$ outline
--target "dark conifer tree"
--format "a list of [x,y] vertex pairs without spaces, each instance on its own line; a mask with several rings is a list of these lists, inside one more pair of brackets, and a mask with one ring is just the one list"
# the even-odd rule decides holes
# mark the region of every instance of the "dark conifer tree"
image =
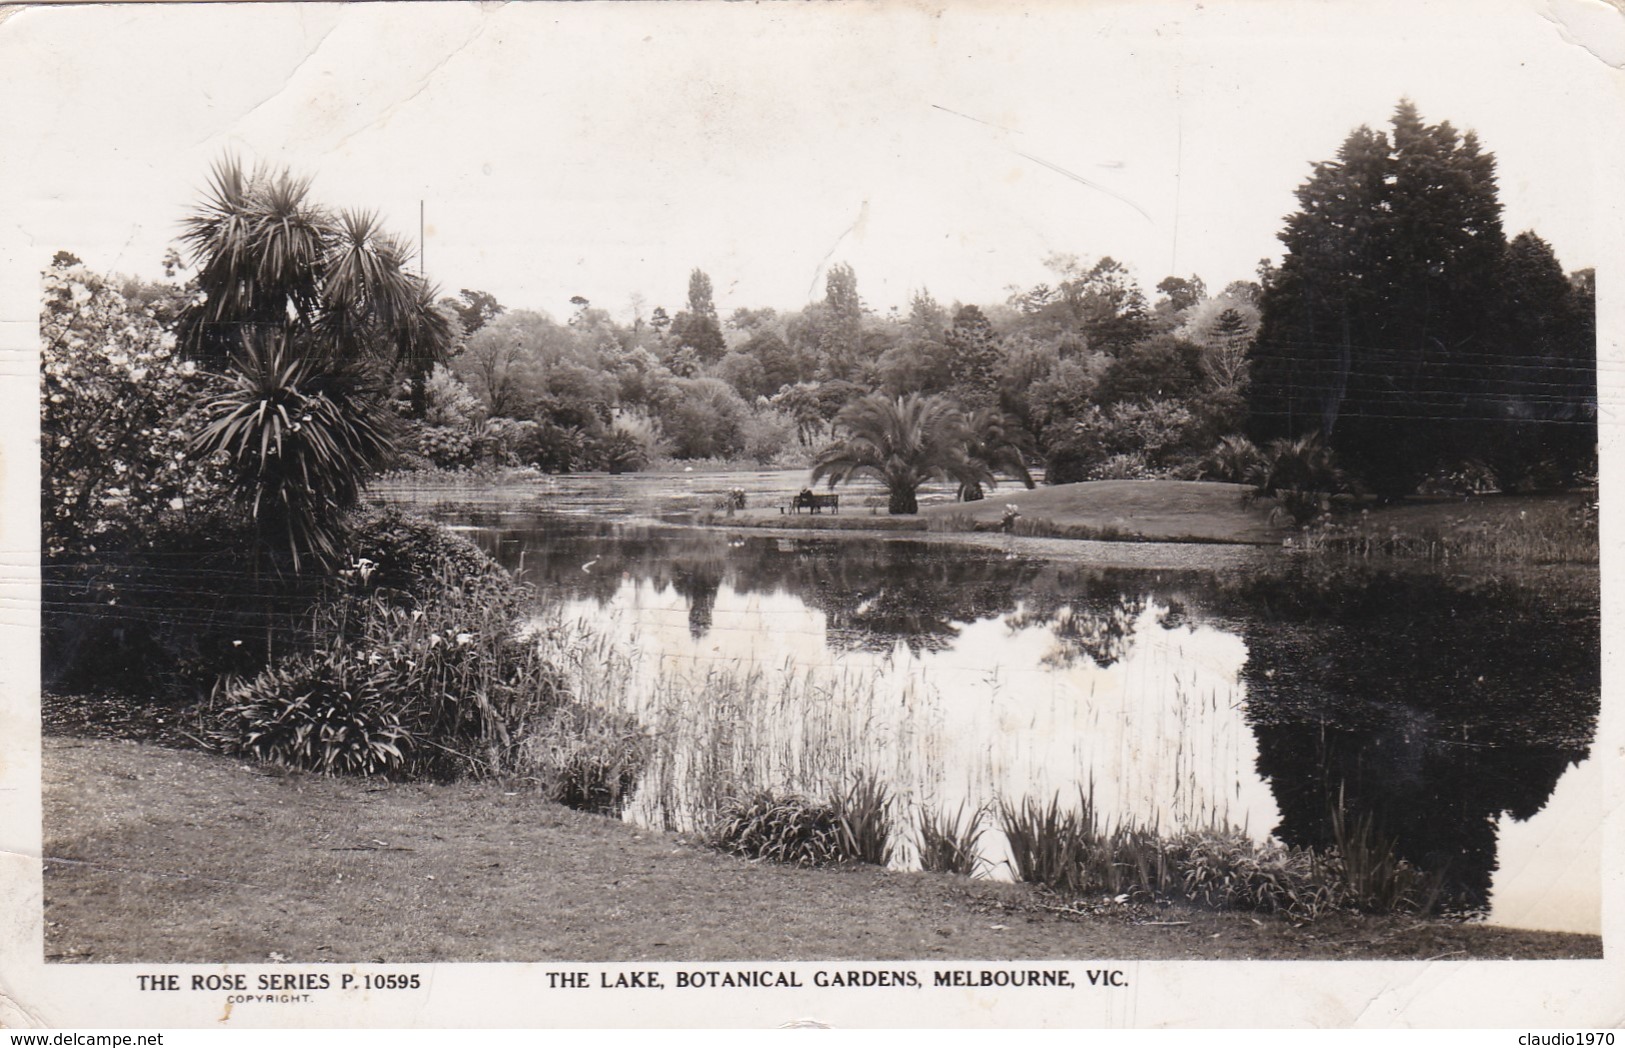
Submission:
[[[1258,439],[1320,431],[1347,464],[1374,489],[1403,494],[1429,469],[1471,458],[1488,458],[1517,443],[1518,420],[1543,412],[1548,424],[1576,410],[1574,390],[1561,395],[1565,408],[1535,399],[1540,340],[1527,333],[1530,310],[1545,315],[1553,330],[1573,331],[1570,307],[1559,303],[1562,269],[1528,243],[1509,250],[1502,231],[1494,161],[1470,132],[1462,136],[1449,124],[1426,125],[1408,100],[1396,108],[1390,137],[1362,126],[1347,137],[1334,160],[1317,164],[1297,195],[1300,207],[1280,235],[1287,252],[1279,268],[1268,274],[1261,302],[1263,321],[1254,354],[1251,428]],[[1521,307],[1520,294],[1539,300]]]

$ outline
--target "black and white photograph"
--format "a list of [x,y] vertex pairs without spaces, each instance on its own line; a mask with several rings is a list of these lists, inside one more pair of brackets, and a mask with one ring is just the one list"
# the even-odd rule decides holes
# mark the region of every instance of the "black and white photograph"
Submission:
[[0,484],[0,1027],[718,1026],[1611,1027],[1625,1022],[1621,985],[1616,583],[1604,554],[1619,374],[1625,10],[1605,0],[696,3],[100,4],[0,7],[0,261]]

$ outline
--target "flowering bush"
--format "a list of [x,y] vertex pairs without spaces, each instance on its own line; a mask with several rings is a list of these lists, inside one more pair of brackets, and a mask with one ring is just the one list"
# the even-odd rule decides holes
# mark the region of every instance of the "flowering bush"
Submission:
[[[361,556],[339,574],[336,593],[313,613],[303,648],[232,689],[216,735],[227,749],[326,772],[399,771],[447,778],[508,773],[523,765],[525,740],[569,697],[563,679],[521,627],[529,607],[529,591],[499,569],[457,578],[448,569],[431,581],[417,583],[421,597],[374,587],[378,580],[402,569]],[[370,763],[353,757],[360,739],[386,741],[391,749],[369,746]],[[296,733],[303,724],[316,724],[314,741]]]
[[152,535],[192,516],[217,510],[226,487],[218,460],[190,461],[189,442],[202,424],[200,402],[211,390],[211,381],[190,363],[176,360],[173,336],[164,330],[155,313],[163,304],[136,306],[118,287],[79,264],[46,270],[41,321],[41,386],[42,546],[47,560],[71,553],[85,554]]

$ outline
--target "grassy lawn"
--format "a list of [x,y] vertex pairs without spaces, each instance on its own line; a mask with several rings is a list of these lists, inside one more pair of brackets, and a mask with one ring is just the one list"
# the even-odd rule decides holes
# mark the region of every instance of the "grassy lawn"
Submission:
[[431,785],[317,777],[171,747],[114,739],[55,735],[45,738],[45,942],[48,961],[117,962],[405,961],[863,959],[1000,959],[1598,957],[1601,939],[1411,919],[1339,917],[1306,924],[1272,917],[1105,904],[1060,914],[1058,900],[1021,886],[865,867],[807,870],[752,863],[711,852],[679,837],[575,812],[494,784]]
[[1047,521],[1061,528],[1082,529],[1096,534],[1077,537],[1103,537],[1157,541],[1215,542],[1278,545],[1286,531],[1270,523],[1267,503],[1249,506],[1242,504],[1244,485],[1168,480],[1096,481],[1033,489],[1001,488],[979,502],[932,506],[922,511],[922,516],[945,523],[952,517],[983,525],[996,525],[1004,513],[1006,503],[1015,504],[1029,525]]

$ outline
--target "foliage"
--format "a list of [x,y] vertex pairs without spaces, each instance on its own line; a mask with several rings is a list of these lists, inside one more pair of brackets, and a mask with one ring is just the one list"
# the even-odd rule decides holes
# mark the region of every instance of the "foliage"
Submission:
[[356,656],[338,649],[307,655],[295,655],[267,669],[231,693],[221,717],[233,727],[219,736],[228,752],[245,754],[267,762],[333,774],[374,774],[399,769],[414,740],[402,723],[391,698],[382,689],[384,680]]
[[216,163],[206,198],[186,219],[183,239],[197,267],[201,300],[182,317],[179,337],[185,350],[213,367],[224,365],[245,341],[279,337],[323,356],[389,361],[403,368],[413,381],[420,410],[421,383],[434,362],[444,359],[460,333],[460,323],[436,304],[437,291],[407,269],[410,252],[403,242],[383,230],[375,213],[350,210],[334,214],[309,199],[309,179],[263,169],[246,172],[234,158]]
[[661,405],[659,415],[662,433],[671,446],[671,453],[679,458],[733,457],[743,448],[743,427],[750,414],[750,409],[732,388],[719,378],[674,379],[670,397]]
[[[365,713],[365,722],[396,726],[391,743],[400,753],[388,766],[404,773],[447,777],[507,774],[524,767],[527,735],[569,697],[560,675],[520,630],[528,594],[501,572],[459,578],[445,573],[426,586],[427,596],[404,599],[401,593],[371,588],[370,572],[360,565],[341,592],[311,613],[309,653],[297,651],[230,691],[216,735],[230,750],[255,753],[256,733],[291,709],[331,708],[337,717],[354,708]],[[330,733],[317,736],[312,748],[279,749],[273,757],[321,771],[367,770],[341,758]],[[307,694],[319,694],[328,705],[313,706]]]
[[884,867],[890,863],[892,854],[891,831],[891,798],[887,786],[875,775],[860,772],[844,793],[834,802],[839,814],[842,833],[842,852],[845,857],[855,861]]
[[1379,833],[1370,813],[1350,819],[1340,794],[1337,803],[1331,806],[1331,821],[1335,847],[1330,860],[1341,891],[1341,903],[1346,907],[1372,913],[1425,910],[1432,906],[1438,887],[1438,880],[1424,875],[1405,860],[1397,857],[1394,842]]
[[1270,442],[1253,472],[1254,496],[1274,498],[1296,524],[1305,525],[1328,511],[1331,496],[1352,490],[1350,481],[1318,433],[1311,433],[1295,439],[1278,439]]
[[578,810],[618,816],[636,785],[648,755],[648,735],[634,717],[571,701],[556,708],[535,730],[527,734],[522,745],[521,768],[539,781],[550,800]]
[[995,395],[995,379],[1000,350],[992,324],[982,310],[973,305],[965,305],[957,311],[945,339],[951,386],[957,398],[963,403],[979,406],[989,406]]
[[709,363],[721,357],[726,349],[714,303],[712,284],[707,274],[696,268],[691,273],[688,288],[688,309],[679,312],[672,320],[670,336],[676,346],[692,350],[700,362]]
[[748,459],[763,465],[772,463],[787,450],[794,448],[797,437],[797,427],[794,419],[784,412],[770,406],[762,406],[741,422],[741,451]]
[[817,456],[812,473],[813,483],[827,477],[831,486],[860,475],[873,476],[887,487],[889,495],[888,511],[893,514],[912,514],[918,511],[916,492],[929,479],[944,477],[966,484],[992,482],[990,473],[967,456],[965,422],[958,408],[943,397],[911,395],[893,400],[876,394],[858,400],[841,411],[836,426],[846,435]]
[[605,468],[612,473],[642,470],[657,457],[666,454],[670,447],[663,434],[659,423],[650,417],[632,411],[620,410],[612,418],[609,438],[605,450]]
[[1214,908],[1288,913],[1311,918],[1321,916],[1339,907],[1342,902],[1334,874],[1311,850],[1272,843],[1261,846],[1235,831],[1210,831],[1183,835],[1172,843],[1182,880],[1180,890],[1186,900]]
[[473,464],[475,458],[474,447],[474,434],[471,427],[463,426],[425,425],[417,428],[416,450],[435,468],[444,469],[464,468]]
[[887,787],[873,776],[859,773],[846,791],[819,802],[794,793],[769,790],[725,801],[707,836],[712,846],[732,854],[790,864],[812,866],[851,862],[888,865],[892,854],[890,823],[891,799]]
[[1147,900],[1174,899],[1219,909],[1286,913],[1311,920],[1338,910],[1409,913],[1430,905],[1429,880],[1404,861],[1394,858],[1391,844],[1374,836],[1368,819],[1348,833],[1338,821],[1338,847],[1326,853],[1270,841],[1259,845],[1238,830],[1216,826],[1163,837],[1155,829],[1124,821],[1111,828],[1097,815],[1091,794],[1084,793],[1078,809],[1061,809],[1057,795],[1045,806],[1025,797],[1018,806],[1001,800],[997,817],[1007,838],[1017,879],[1069,894],[1101,893]]
[[436,364],[427,379],[425,389],[426,399],[423,420],[428,425],[458,429],[470,427],[482,412],[480,402],[459,376],[444,365]]
[[262,544],[274,544],[289,555],[296,572],[307,560],[331,564],[339,553],[340,515],[355,504],[366,481],[394,452],[392,417],[381,400],[373,377],[360,365],[294,350],[281,336],[247,339],[235,362],[227,389],[209,401],[203,411],[209,423],[194,440],[195,453],[205,457],[219,453],[226,457],[233,487],[257,524]]
[[1223,438],[1198,464],[1197,479],[1210,479],[1233,483],[1243,483],[1255,479],[1257,472],[1263,461],[1263,455],[1256,446],[1244,436],[1231,435]]
[[191,434],[199,426],[199,400],[215,387],[192,363],[176,359],[174,338],[163,330],[157,315],[165,306],[136,307],[113,283],[79,266],[49,268],[43,275],[44,294],[41,318],[41,539],[46,559],[127,545],[219,510],[226,480],[215,462],[188,457]]
[[962,804],[951,816],[944,810],[922,809],[919,815],[919,834],[918,847],[921,867],[928,872],[954,873],[969,876],[974,875],[982,864],[979,851],[980,841],[984,831],[982,808],[973,809],[968,816]]
[[712,846],[730,854],[794,865],[821,866],[839,863],[846,859],[844,827],[837,807],[834,803],[813,801],[795,794],[766,790],[725,803],[716,822],[707,835]]
[[[1029,490],[1036,486],[1025,460],[1028,442],[1015,420],[997,410],[979,407],[965,418],[966,455],[973,465],[989,475],[1002,473],[1017,479]],[[984,497],[980,483],[962,484],[960,492],[961,501],[972,501]]]
[[1144,404],[1153,402],[1178,400],[1194,393],[1201,380],[1201,348],[1195,344],[1169,335],[1162,335],[1141,341],[1124,350],[1108,365],[1097,386],[1096,397],[1103,404],[1128,401]]
[[1022,881],[1073,893],[1084,891],[1083,865],[1094,829],[1091,815],[1061,810],[1058,794],[1046,806],[1026,797],[1016,806],[1001,798],[997,810],[997,819],[1007,839],[1016,877]]
[[1185,405],[1172,401],[1155,401],[1145,404],[1125,402],[1103,407],[1090,404],[1064,432],[1051,435],[1046,449],[1048,457],[1047,483],[1056,484],[1103,478],[1100,471],[1115,456],[1138,456],[1142,458],[1116,459],[1111,468],[1118,471],[1141,459],[1148,474],[1163,469],[1178,455],[1187,451],[1198,428],[1196,419]]
[[1293,437],[1311,428],[1320,430],[1355,474],[1374,490],[1407,495],[1422,475],[1443,461],[1490,454],[1499,473],[1530,451],[1582,461],[1595,445],[1594,344],[1587,318],[1595,308],[1579,298],[1539,238],[1527,235],[1505,242],[1493,158],[1470,132],[1461,134],[1447,122],[1428,126],[1407,100],[1393,114],[1389,134],[1361,127],[1297,190],[1300,207],[1280,234],[1287,253],[1262,290],[1262,325],[1253,352],[1251,413],[1254,438]]
[[[434,597],[443,579],[469,580],[500,580],[504,570],[473,542],[430,521],[409,515],[395,507],[363,511],[349,518],[344,544],[352,566],[346,570],[366,592],[391,591],[416,603]],[[361,578],[358,569],[366,566],[366,578]]]

